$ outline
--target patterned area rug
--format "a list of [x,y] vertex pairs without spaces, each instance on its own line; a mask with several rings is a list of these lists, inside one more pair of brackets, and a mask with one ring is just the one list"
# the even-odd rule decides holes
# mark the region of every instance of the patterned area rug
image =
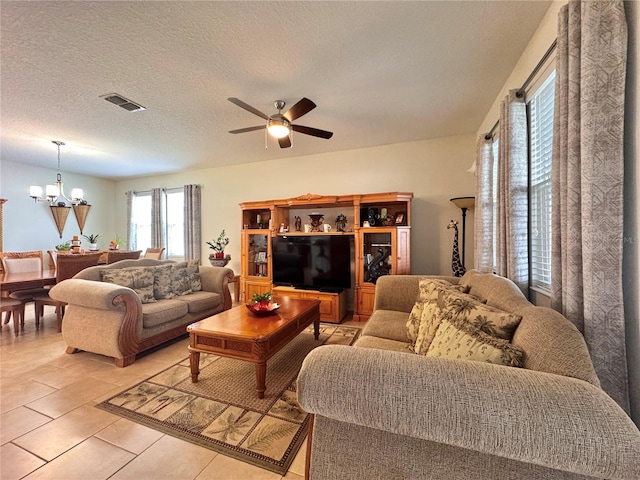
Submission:
[[267,362],[265,399],[258,399],[255,389],[255,364],[201,353],[199,383],[191,382],[188,356],[182,361],[97,405],[97,407],[168,434],[205,447],[223,454],[283,475],[288,469],[306,436],[308,427],[308,414],[297,404],[296,379],[303,360],[312,349],[324,344],[352,345],[361,330],[356,327],[321,324],[319,341],[313,338],[313,325],[300,334]]

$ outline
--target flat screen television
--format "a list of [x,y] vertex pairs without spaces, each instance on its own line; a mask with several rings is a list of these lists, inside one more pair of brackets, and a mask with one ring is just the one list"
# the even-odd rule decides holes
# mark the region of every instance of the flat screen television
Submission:
[[351,248],[352,240],[350,236],[340,235],[312,235],[310,236],[277,236],[272,239],[272,249],[273,283],[278,286],[290,286],[298,288],[332,291],[337,291],[351,287]]

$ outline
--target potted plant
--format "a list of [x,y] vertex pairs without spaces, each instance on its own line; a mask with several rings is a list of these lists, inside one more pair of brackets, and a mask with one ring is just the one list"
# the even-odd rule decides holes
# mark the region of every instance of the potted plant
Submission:
[[272,296],[271,292],[267,292],[263,293],[254,293],[252,297],[252,301],[257,304],[259,309],[268,309],[271,302]]
[[68,241],[66,242],[55,246],[55,249],[58,251],[70,251],[71,249],[71,243]]
[[112,250],[117,250],[122,245],[126,245],[126,244],[116,233],[115,239],[110,242],[109,248]]
[[94,251],[98,250],[97,239],[99,236],[98,234],[94,234],[84,235],[85,234],[81,235],[88,240],[90,245],[89,246],[89,250]]
[[225,230],[223,229],[217,239],[212,242],[208,241],[206,242],[210,247],[210,248],[214,250],[214,259],[224,259],[224,251],[225,247],[229,244],[229,239],[226,235]]

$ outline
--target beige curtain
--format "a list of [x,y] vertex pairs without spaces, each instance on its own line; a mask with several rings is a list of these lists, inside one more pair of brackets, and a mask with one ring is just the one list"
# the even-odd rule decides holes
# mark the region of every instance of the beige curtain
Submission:
[[201,187],[198,185],[184,185],[184,228],[185,260],[200,259],[201,251]]
[[161,248],[167,246],[166,210],[166,196],[164,188],[153,188],[151,192],[151,246],[154,248]]
[[552,306],[571,320],[583,333],[604,390],[629,412],[622,280],[623,235],[623,130],[627,44],[627,31],[623,1],[571,1],[560,10],[556,59],[556,80],[552,169]]
[[525,99],[517,95],[517,90],[511,90],[502,103],[499,125],[499,147],[497,160],[490,151],[493,147],[489,142],[483,143],[479,139],[477,165],[477,181],[475,223],[476,267],[484,271],[490,271],[494,269],[496,273],[512,280],[528,296],[529,277],[528,256],[528,192],[527,121]]
[[136,225],[133,220],[132,214],[133,208],[133,202],[136,194],[135,191],[128,191],[125,193],[126,197],[127,219],[127,244],[130,249],[135,250],[137,243],[137,230]]

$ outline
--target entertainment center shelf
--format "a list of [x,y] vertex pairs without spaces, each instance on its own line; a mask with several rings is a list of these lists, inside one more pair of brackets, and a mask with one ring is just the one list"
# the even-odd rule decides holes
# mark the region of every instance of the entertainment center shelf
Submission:
[[338,323],[345,317],[349,300],[353,299],[354,321],[366,321],[372,313],[376,280],[384,274],[410,274],[410,237],[412,193],[404,192],[331,196],[308,194],[293,198],[240,203],[242,219],[241,254],[241,299],[249,302],[253,295],[270,291],[276,296],[288,296],[296,298],[314,298],[321,301],[321,321]]

